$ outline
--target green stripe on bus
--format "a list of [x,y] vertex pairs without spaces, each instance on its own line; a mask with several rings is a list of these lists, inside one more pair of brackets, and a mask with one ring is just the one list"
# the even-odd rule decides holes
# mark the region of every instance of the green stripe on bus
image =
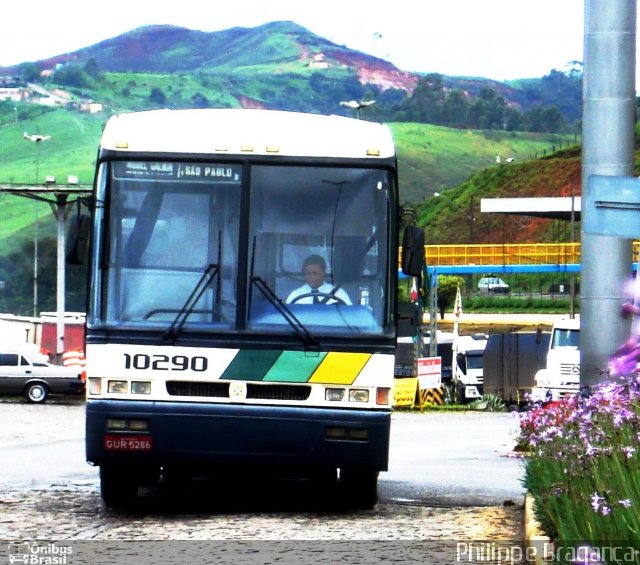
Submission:
[[219,379],[226,380],[234,380],[261,381],[269,371],[276,361],[282,352],[277,350],[240,350]]
[[307,382],[315,370],[325,357],[327,353],[312,353],[300,351],[284,351],[273,366],[266,375],[264,380],[271,382],[279,382],[300,383]]

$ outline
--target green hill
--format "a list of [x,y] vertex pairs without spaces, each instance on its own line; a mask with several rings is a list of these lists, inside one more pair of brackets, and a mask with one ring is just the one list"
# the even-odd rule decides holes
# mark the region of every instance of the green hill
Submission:
[[393,132],[398,151],[401,201],[405,203],[418,203],[438,192],[460,184],[479,171],[495,166],[499,155],[502,163],[511,158],[514,163],[522,163],[551,153],[573,142],[572,138],[566,135],[522,133],[495,131],[461,130],[423,124],[395,123],[390,126]]
[[[527,134],[457,130],[423,124],[390,124],[396,142],[399,162],[401,200],[405,203],[417,203],[437,191],[460,184],[472,174],[495,164],[497,154],[503,158],[514,157],[516,162],[527,160],[568,142],[568,138],[553,134]],[[41,112],[23,121],[5,123],[0,129],[0,182],[35,182],[37,173],[40,184],[51,174],[63,183],[69,174],[77,176],[81,184],[92,183],[96,151],[106,116],[98,114],[92,115],[61,109]],[[20,231],[32,225],[34,217],[34,203],[23,198],[2,194],[0,202],[0,247],[5,251],[14,249],[19,242],[12,240]],[[23,132],[51,135],[50,141],[35,143],[23,138]],[[49,211],[46,205],[39,205],[41,215],[48,216]]]
[[461,184],[445,192],[443,198],[427,198],[418,207],[418,224],[425,228],[425,239],[427,244],[457,244],[480,243],[488,244],[521,243],[570,242],[570,222],[523,216],[480,213],[480,202],[482,198],[563,196],[580,195],[581,177],[581,150],[574,146],[542,158],[522,163],[495,165],[474,174]]

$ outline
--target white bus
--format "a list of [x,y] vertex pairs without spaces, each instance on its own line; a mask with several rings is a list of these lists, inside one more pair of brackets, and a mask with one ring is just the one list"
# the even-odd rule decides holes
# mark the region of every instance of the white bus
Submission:
[[[86,334],[87,392],[86,415],[86,456],[89,463],[100,466],[101,496],[108,506],[126,505],[137,496],[139,487],[156,482],[215,476],[224,470],[234,473],[247,469],[284,469],[302,476],[327,476],[358,507],[370,507],[376,503],[378,473],[387,469],[397,316],[398,196],[396,159],[392,138],[386,126],[342,117],[255,110],[160,110],[117,115],[108,120],[99,148],[92,210],[90,288]],[[325,287],[316,305],[308,295],[287,303],[287,297],[305,282],[301,267],[308,256],[320,257],[326,266]],[[410,227],[403,257],[404,271],[420,275],[423,255],[422,231]],[[82,236],[70,249],[75,261],[82,260]],[[77,227],[87,220],[78,215]]]

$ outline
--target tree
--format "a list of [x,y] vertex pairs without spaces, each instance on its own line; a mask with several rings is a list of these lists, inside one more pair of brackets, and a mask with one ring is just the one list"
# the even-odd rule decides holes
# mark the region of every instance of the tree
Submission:
[[39,80],[40,76],[40,70],[38,66],[34,63],[25,63],[19,66],[19,71],[22,78],[25,82],[35,82]]
[[98,65],[94,58],[90,58],[84,66],[83,69],[85,73],[95,79],[98,77],[100,70]]
[[444,319],[445,311],[449,307],[453,306],[457,292],[457,289],[460,288],[461,294],[464,290],[465,282],[463,278],[458,276],[444,275],[440,275],[438,278],[438,296],[437,301],[441,319]]
[[527,126],[528,131],[539,132],[561,132],[566,131],[567,125],[559,109],[555,106],[546,107],[542,106],[535,106],[525,116],[527,122]]
[[[19,250],[4,258],[0,258],[0,280],[4,281],[4,287],[0,291],[0,311],[13,313],[17,315],[30,315],[33,311],[33,241],[27,240],[20,245]],[[57,260],[57,242],[55,238],[46,237],[39,240],[38,294],[40,311],[56,311]],[[66,265],[65,303],[67,311],[82,311],[86,310],[87,276],[88,264],[77,266]]]
[[527,131],[526,120],[520,112],[514,108],[507,108],[505,112],[505,129],[508,131]]
[[441,75],[433,73],[419,79],[415,88],[411,96],[403,101],[399,108],[399,112],[405,112],[410,121],[425,123],[442,124],[443,116],[444,94],[443,82]]
[[467,123],[469,108],[469,103],[464,93],[459,90],[452,90],[445,98],[443,109],[443,124],[455,127],[465,127]]
[[72,64],[64,66],[55,72],[53,79],[58,84],[71,87],[83,88],[89,86],[90,82],[88,76],[81,68],[76,65],[70,65]]
[[162,90],[158,87],[153,87],[150,94],[149,99],[152,102],[159,105],[164,105],[166,102],[166,96]]
[[493,89],[487,88],[483,88],[469,110],[469,120],[471,126],[481,129],[492,129],[499,130],[504,129],[506,105],[505,99],[497,94]]
[[197,108],[202,109],[211,107],[210,103],[206,96],[199,92],[196,92],[192,97],[192,104],[193,108]]

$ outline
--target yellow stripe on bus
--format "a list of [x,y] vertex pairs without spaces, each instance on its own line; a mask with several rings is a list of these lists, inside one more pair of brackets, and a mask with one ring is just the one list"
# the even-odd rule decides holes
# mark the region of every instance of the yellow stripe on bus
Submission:
[[336,384],[349,385],[353,383],[363,368],[371,357],[371,354],[359,353],[329,352],[309,380],[310,383]]

